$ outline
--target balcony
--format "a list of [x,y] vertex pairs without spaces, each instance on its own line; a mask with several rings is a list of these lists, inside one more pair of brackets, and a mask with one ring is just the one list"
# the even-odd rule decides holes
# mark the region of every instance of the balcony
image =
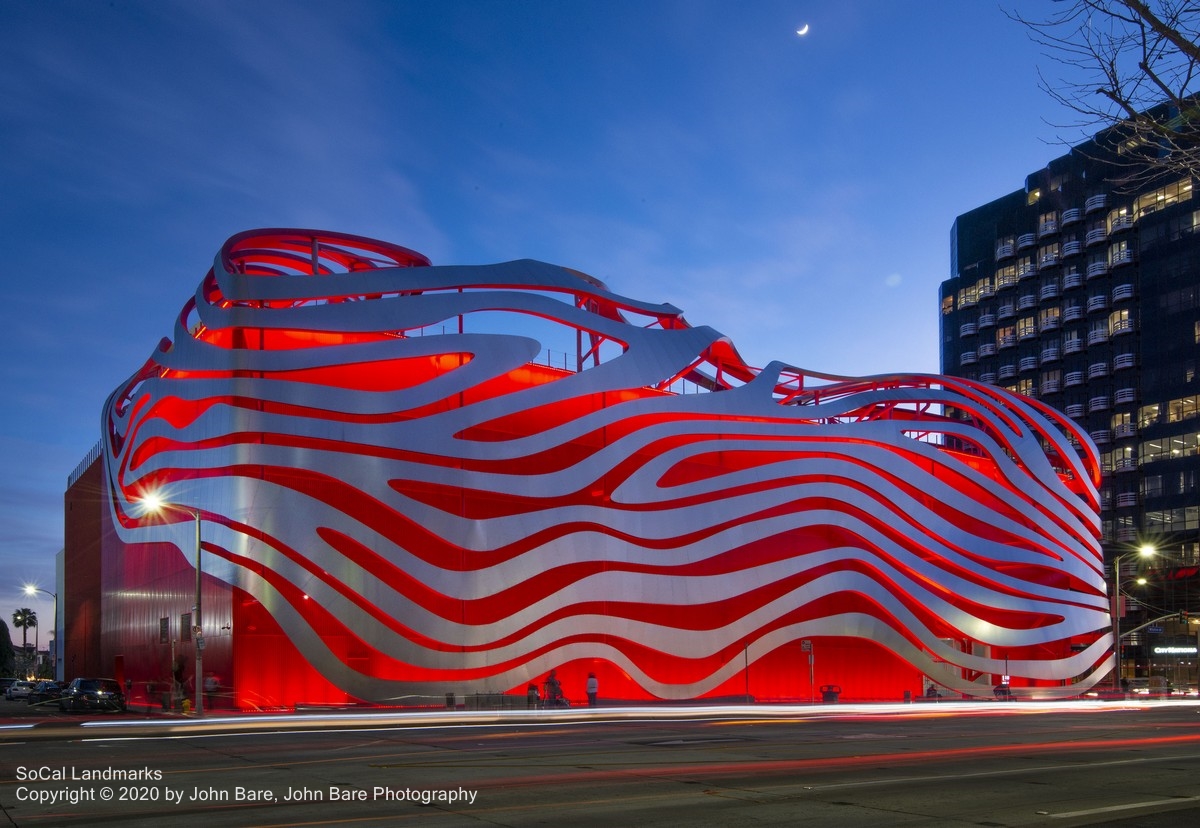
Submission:
[[1063,289],[1068,290],[1080,287],[1084,284],[1084,277],[1082,273],[1074,272],[1065,275],[1063,278]]
[[1110,233],[1113,233],[1129,229],[1133,226],[1133,221],[1131,216],[1127,215],[1122,215],[1113,219],[1110,224]]
[[1083,252],[1084,247],[1082,243],[1076,240],[1065,242],[1062,246],[1062,254],[1064,258],[1078,255]]
[[1084,373],[1081,371],[1073,371],[1075,372],[1070,372],[1065,375],[1065,387],[1071,387],[1081,385],[1084,383]]
[[1133,259],[1133,255],[1131,250],[1126,249],[1112,252],[1109,258],[1111,267],[1115,267],[1132,263]]
[[1037,296],[1030,294],[1019,297],[1017,305],[1019,310],[1026,310],[1036,307],[1038,300]]
[[1016,313],[1016,307],[1012,304],[1006,304],[1000,306],[998,310],[998,319],[1005,319],[1014,317]]
[[976,363],[978,360],[976,351],[969,351],[963,352],[960,357],[960,365],[963,366]]
[[1085,307],[1078,305],[1071,305],[1063,309],[1063,320],[1068,322],[1082,319],[1085,315]]
[[1037,231],[1039,238],[1058,232],[1059,227],[1057,219],[1049,219],[1040,223]]
[[1032,262],[1028,262],[1017,266],[1017,278],[1020,279],[1031,277],[1037,274],[1038,270],[1036,263]]
[[1099,362],[1089,365],[1087,374],[1089,379],[1094,379],[1108,375],[1110,371],[1109,364],[1106,362]]
[[1013,256],[1015,252],[1015,246],[1011,243],[1004,243],[1002,244],[997,244],[995,250],[995,257],[997,261]]
[[980,381],[986,384],[995,384],[997,380],[997,374],[994,372],[985,372],[980,375]]
[[1040,363],[1043,364],[1059,360],[1061,357],[1060,349],[1057,347],[1050,347],[1042,350],[1040,356]]
[[1017,246],[1018,250],[1034,246],[1037,242],[1037,237],[1035,233],[1027,233],[1019,236],[1017,240]]
[[1110,304],[1107,295],[1102,294],[1089,297],[1087,303],[1086,308],[1089,313],[1099,311],[1106,310]]
[[976,322],[968,322],[970,323],[965,323],[960,326],[960,337],[965,337],[974,335],[978,332],[978,328]]
[[1084,349],[1084,343],[1082,339],[1075,339],[1071,340],[1067,340],[1063,345],[1063,350],[1064,354],[1073,354],[1082,352]]
[[994,296],[996,291],[995,287],[989,284],[979,287],[978,292],[978,296],[980,300],[990,298]]
[[1090,398],[1088,402],[1088,408],[1089,412],[1101,411],[1110,409],[1111,405],[1110,399],[1107,395]]
[[1088,336],[1087,341],[1089,345],[1101,344],[1108,341],[1109,337],[1109,334],[1106,328],[1098,328],[1088,332]]
[[1002,365],[999,369],[998,375],[1000,379],[1009,379],[1015,377],[1017,372],[1015,365],[1010,364],[1008,365]]
[[1097,261],[1089,264],[1086,271],[1088,279],[1096,278],[1107,274],[1109,267],[1107,261]]
[[1021,341],[1027,341],[1037,339],[1039,335],[1039,332],[1036,326],[1032,325],[1020,330],[1018,334],[1018,339]]
[[1061,222],[1063,226],[1074,223],[1081,220],[1083,217],[1083,211],[1079,208],[1071,208],[1062,212]]
[[1041,319],[1038,326],[1040,331],[1044,332],[1058,329],[1061,325],[1061,318],[1058,316],[1046,316]]
[[1134,286],[1131,284],[1122,284],[1113,288],[1112,293],[1112,298],[1114,302],[1121,301],[1133,298],[1134,294]]
[[1098,194],[1086,199],[1084,207],[1086,213],[1089,213],[1104,209],[1107,205],[1107,194]]
[[1120,423],[1114,430],[1115,438],[1122,439],[1136,437],[1137,433],[1136,426],[1132,423]]
[[1113,366],[1114,370],[1121,370],[1135,367],[1136,363],[1136,358],[1135,354],[1129,353],[1123,353],[1115,356],[1113,360]]
[[1060,295],[1060,290],[1058,284],[1050,283],[1042,286],[1039,292],[1039,298],[1044,301],[1056,298]]
[[1117,460],[1113,463],[1113,467],[1116,472],[1122,472],[1135,471],[1137,468],[1137,461],[1132,458],[1122,458]]
[[1014,347],[1017,343],[1016,337],[1011,335],[999,337],[997,344],[999,348],[1004,349]]
[[1039,256],[1038,262],[1038,268],[1045,268],[1054,266],[1058,264],[1060,260],[1059,254],[1056,252],[1050,252]]
[[1137,540],[1138,532],[1136,528],[1130,527],[1122,527],[1117,529],[1116,534],[1116,541],[1123,543],[1131,543]]
[[1043,395],[1053,394],[1060,391],[1060,382],[1057,380],[1046,380],[1042,382],[1041,391]]
[[1138,506],[1138,494],[1134,492],[1123,492],[1116,495],[1116,506],[1119,508],[1126,508]]
[[995,343],[989,342],[987,343],[981,343],[978,348],[978,354],[980,358],[995,356],[997,351],[997,347]]
[[1134,328],[1133,320],[1129,319],[1119,319],[1111,323],[1112,333],[1114,336],[1126,334],[1133,332]]
[[1073,418],[1079,418],[1085,416],[1085,406],[1082,404],[1071,404],[1066,406],[1064,410],[1067,416]]
[[1085,242],[1088,247],[1096,244],[1103,243],[1107,238],[1107,231],[1103,228],[1096,228],[1088,231],[1085,235]]
[[996,277],[996,285],[998,289],[1003,289],[1011,287],[1018,283],[1015,274],[1009,275],[1001,275]]
[[1137,398],[1137,391],[1133,388],[1124,388],[1116,391],[1114,395],[1114,399],[1117,404],[1128,404],[1136,402]]
[[1112,432],[1108,430],[1099,430],[1088,433],[1093,442],[1098,445],[1105,445],[1112,442]]
[[996,324],[996,315],[993,313],[984,313],[979,316],[978,321],[978,328],[980,329],[992,327]]
[[1024,357],[1019,360],[1019,370],[1023,372],[1033,371],[1037,369],[1038,365],[1038,361],[1036,357]]

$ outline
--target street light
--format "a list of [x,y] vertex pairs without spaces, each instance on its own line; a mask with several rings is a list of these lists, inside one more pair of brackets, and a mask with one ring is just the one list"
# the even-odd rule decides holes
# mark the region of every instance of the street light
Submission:
[[52,597],[54,604],[54,619],[53,623],[54,627],[55,650],[54,661],[54,676],[55,680],[62,680],[59,669],[59,665],[61,658],[61,652],[62,644],[60,640],[57,622],[57,594],[31,584],[24,584],[23,591],[26,596],[34,597],[38,592]]
[[193,517],[195,529],[195,598],[192,621],[192,634],[195,644],[195,698],[194,709],[196,717],[203,716],[203,652],[205,644],[203,636],[202,623],[201,515],[199,510],[166,502],[159,494],[151,493],[142,497],[141,502],[146,511],[158,514],[173,510],[186,513]]
[[[1113,565],[1112,617],[1115,663],[1113,674],[1113,691],[1120,691],[1120,686],[1122,658],[1120,636],[1121,599],[1120,580],[1120,564],[1122,559],[1127,553],[1121,553],[1115,557]],[[1157,552],[1152,545],[1144,544],[1136,551],[1141,557],[1151,557]],[[1145,583],[1145,578],[1139,578],[1137,583]]]

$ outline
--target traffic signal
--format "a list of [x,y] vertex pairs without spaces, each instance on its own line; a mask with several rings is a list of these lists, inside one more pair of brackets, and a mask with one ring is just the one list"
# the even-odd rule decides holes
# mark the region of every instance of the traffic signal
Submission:
[[1184,610],[1180,610],[1178,613],[1178,619],[1179,623],[1187,624],[1189,619],[1188,616],[1188,611]]

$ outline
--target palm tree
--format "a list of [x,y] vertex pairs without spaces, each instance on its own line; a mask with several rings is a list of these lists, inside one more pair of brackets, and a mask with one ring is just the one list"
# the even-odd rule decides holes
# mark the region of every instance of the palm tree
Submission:
[[12,620],[14,627],[21,628],[23,632],[22,649],[23,655],[27,653],[27,631],[29,627],[37,628],[37,617],[36,612],[28,608],[22,608],[15,611],[12,616]]

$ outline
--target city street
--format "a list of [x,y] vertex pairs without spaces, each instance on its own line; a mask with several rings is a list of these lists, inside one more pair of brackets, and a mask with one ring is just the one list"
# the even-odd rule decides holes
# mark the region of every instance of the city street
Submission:
[[1191,826],[1200,818],[1200,702],[1103,703],[963,703],[879,705],[617,708],[600,710],[318,714],[290,717],[243,716],[197,722],[129,714],[91,719],[56,715],[9,718],[0,734],[0,801],[8,824],[19,826],[253,826],[369,824],[494,825],[694,825],[811,824],[820,826],[1043,825]]

